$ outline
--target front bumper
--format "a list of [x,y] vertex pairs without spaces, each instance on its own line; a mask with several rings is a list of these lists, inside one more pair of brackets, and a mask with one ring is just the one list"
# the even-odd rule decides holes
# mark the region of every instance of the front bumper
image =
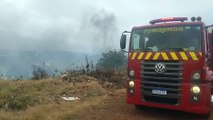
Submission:
[[192,102],[191,99],[191,94],[190,90],[192,85],[189,83],[182,83],[181,90],[182,88],[181,95],[181,96],[179,104],[175,105],[166,104],[164,103],[160,103],[148,102],[143,99],[143,93],[141,92],[140,85],[140,80],[135,80],[134,94],[130,94],[128,91],[129,89],[127,88],[127,93],[126,102],[130,104],[133,104],[147,106],[161,108],[177,110],[194,113],[199,114],[208,114],[210,110],[211,106],[211,87],[209,83],[204,83],[199,85],[201,91],[199,95],[199,100],[196,102]]

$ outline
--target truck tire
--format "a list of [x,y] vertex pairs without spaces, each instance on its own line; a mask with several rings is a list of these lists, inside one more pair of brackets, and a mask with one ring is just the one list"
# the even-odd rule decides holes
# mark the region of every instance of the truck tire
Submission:
[[202,115],[203,118],[208,119],[210,118],[212,110],[212,102],[211,105],[210,109],[208,113],[204,115]]
[[135,105],[135,109],[138,110],[142,110],[142,106],[140,105]]

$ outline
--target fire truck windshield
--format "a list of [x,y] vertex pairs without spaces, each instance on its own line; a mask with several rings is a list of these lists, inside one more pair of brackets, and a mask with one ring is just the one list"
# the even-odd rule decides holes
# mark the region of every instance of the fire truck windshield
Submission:
[[201,51],[201,26],[188,25],[186,26],[181,26],[163,27],[149,28],[133,30],[132,33],[131,37],[130,50],[133,51]]

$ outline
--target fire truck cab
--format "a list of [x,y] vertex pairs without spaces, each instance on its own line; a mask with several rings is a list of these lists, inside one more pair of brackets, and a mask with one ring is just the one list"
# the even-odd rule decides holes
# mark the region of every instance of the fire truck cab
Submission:
[[206,115],[210,115],[211,111],[211,98],[213,91],[212,87],[213,55],[213,38],[212,25],[206,26],[204,22],[202,22],[201,17],[192,17],[190,22],[186,17],[172,17],[168,18],[164,18],[153,20],[151,20],[149,25],[133,27],[131,32],[124,31],[121,36],[120,45],[121,49],[125,51],[126,45],[127,34],[130,33],[130,39],[128,51],[128,77],[126,91],[127,89],[126,102],[138,106],[146,106],[170,109],[177,110]]

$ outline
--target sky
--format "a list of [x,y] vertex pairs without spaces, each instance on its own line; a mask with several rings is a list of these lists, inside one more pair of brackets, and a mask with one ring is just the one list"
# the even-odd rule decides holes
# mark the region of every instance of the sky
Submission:
[[50,51],[65,51],[85,53],[98,53],[113,49],[119,49],[119,42],[122,31],[129,30],[134,26],[143,25],[148,24],[150,20],[158,18],[184,16],[190,18],[193,16],[201,16],[206,24],[213,24],[213,18],[212,14],[213,4],[213,0],[149,0],[106,0],[0,0],[0,49],[12,50],[39,51],[47,50]]

